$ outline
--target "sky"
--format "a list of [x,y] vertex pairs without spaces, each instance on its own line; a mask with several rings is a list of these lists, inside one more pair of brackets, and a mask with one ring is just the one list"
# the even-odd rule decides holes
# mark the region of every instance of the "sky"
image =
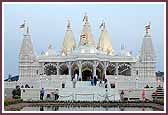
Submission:
[[56,54],[60,54],[61,49],[68,20],[70,20],[77,45],[79,43],[80,35],[82,28],[82,24],[83,16],[87,13],[91,27],[92,33],[97,44],[100,33],[99,27],[103,19],[106,24],[109,33],[112,46],[115,52],[119,52],[122,44],[130,51],[132,51],[133,55],[135,56],[139,55],[139,52],[141,47],[144,34],[144,27],[150,20],[151,24],[151,30],[153,45],[155,50],[157,63],[156,64],[156,71],[164,71],[164,4],[74,4],[69,4],[5,4],[4,7],[4,56],[4,77],[7,78],[9,73],[13,76],[18,74],[19,53],[23,36],[23,34],[19,27],[24,22],[22,21],[26,20],[29,26],[33,44],[34,52],[35,50],[36,55],[40,55],[42,51],[46,51],[49,43],[51,43],[55,50]]

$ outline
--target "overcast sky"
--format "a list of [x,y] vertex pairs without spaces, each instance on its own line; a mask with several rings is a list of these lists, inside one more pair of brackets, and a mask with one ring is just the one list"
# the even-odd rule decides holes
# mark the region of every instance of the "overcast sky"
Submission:
[[144,27],[148,21],[151,21],[152,35],[153,44],[155,49],[157,62],[156,66],[157,70],[164,71],[164,8],[163,4],[147,4],[149,5],[141,4],[107,4],[101,4],[97,5],[93,4],[76,4],[78,5],[70,4],[45,4],[41,5],[37,4],[26,4],[22,5],[18,4],[5,4],[4,7],[4,66],[5,78],[7,78],[9,73],[13,75],[18,75],[18,57],[22,39],[23,39],[22,33],[19,28],[19,25],[23,23],[24,19],[26,19],[30,28],[30,32],[32,37],[33,46],[36,53],[38,56],[43,51],[47,49],[49,43],[51,43],[55,49],[56,53],[59,54],[61,49],[64,36],[68,19],[70,19],[72,24],[72,28],[75,36],[76,43],[78,44],[83,23],[82,22],[83,17],[86,11],[89,17],[89,21],[91,25],[92,32],[97,44],[100,33],[99,27],[103,19],[104,20],[108,29],[111,39],[112,46],[115,52],[119,52],[122,44],[124,44],[128,50],[132,50],[134,56],[137,56],[140,50],[144,33]]

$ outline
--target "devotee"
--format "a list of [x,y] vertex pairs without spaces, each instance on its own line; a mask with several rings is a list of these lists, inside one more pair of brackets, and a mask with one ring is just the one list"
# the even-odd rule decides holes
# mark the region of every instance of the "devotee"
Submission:
[[94,77],[94,83],[95,87],[97,83],[97,79],[95,75]]
[[59,90],[57,89],[56,88],[54,93],[55,97],[55,100],[58,100],[59,96]]
[[44,94],[45,92],[43,87],[40,91],[40,100],[43,100]]
[[74,77],[72,81],[73,83],[73,88],[77,87],[76,86],[77,79]]
[[105,88],[107,88],[107,79],[104,80]]
[[109,101],[108,92],[107,88],[106,90],[105,95],[105,101]]
[[91,86],[93,86],[94,82],[94,80],[92,76],[90,76],[91,80],[90,78],[91,82]]

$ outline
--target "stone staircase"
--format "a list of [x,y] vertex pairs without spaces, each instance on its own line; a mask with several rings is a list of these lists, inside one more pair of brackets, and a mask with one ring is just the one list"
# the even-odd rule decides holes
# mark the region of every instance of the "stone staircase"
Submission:
[[66,81],[65,86],[65,88],[60,88],[59,93],[60,97],[59,100],[74,100],[79,101],[77,100],[84,101],[93,101],[98,100],[96,101],[101,101],[105,100],[106,89],[108,93],[108,99],[112,101],[117,100],[121,99],[120,98],[119,92],[115,88],[113,89],[109,87],[108,88],[104,88],[104,87],[103,83],[100,87],[98,83],[96,86],[91,86],[91,85],[90,81],[77,81],[76,86],[77,87],[73,88],[73,84],[72,81]]
[[159,85],[156,90],[157,91],[153,92],[152,96],[153,100],[157,100],[164,99],[164,91],[163,87],[162,87]]

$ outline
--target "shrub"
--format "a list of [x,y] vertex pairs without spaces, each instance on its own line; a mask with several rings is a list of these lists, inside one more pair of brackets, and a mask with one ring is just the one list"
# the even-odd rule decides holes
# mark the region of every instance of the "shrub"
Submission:
[[16,90],[15,88],[12,92],[13,97],[12,95],[12,97],[16,99],[19,99],[21,95],[21,93],[20,86],[16,86]]
[[5,99],[4,102],[4,106],[7,106],[13,104],[19,103],[23,101],[22,99]]

